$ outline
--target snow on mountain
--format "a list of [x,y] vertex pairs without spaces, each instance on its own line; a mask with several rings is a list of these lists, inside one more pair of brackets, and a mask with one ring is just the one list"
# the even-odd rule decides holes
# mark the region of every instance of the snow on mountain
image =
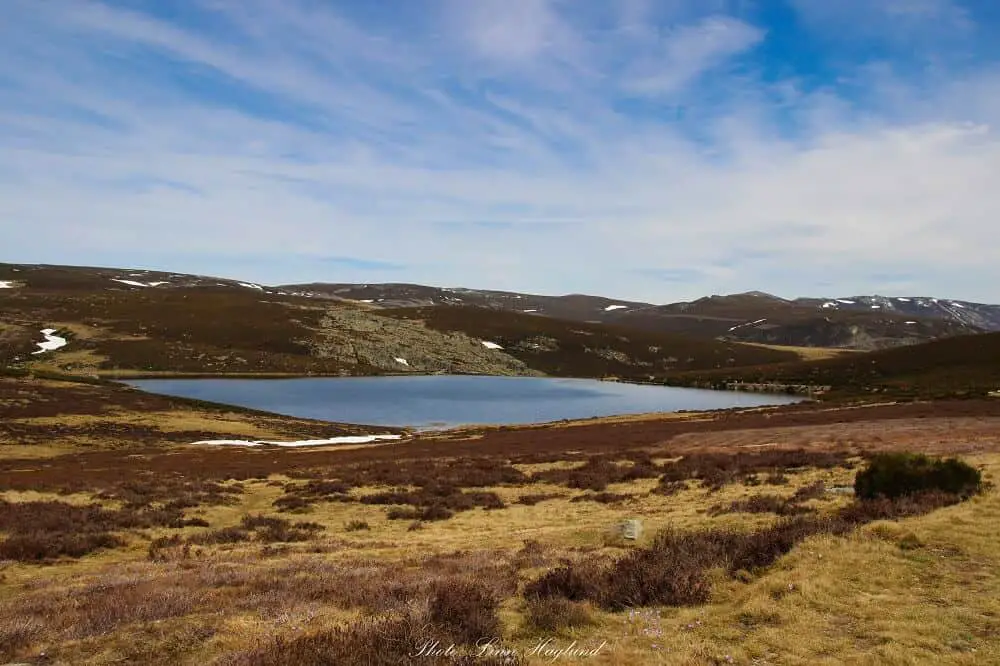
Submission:
[[795,302],[801,305],[812,305],[818,309],[863,310],[875,310],[890,314],[894,314],[951,321],[971,328],[992,331],[1000,331],[1000,305],[994,305],[928,297],[889,297],[878,295],[868,295],[831,299],[821,299],[799,298]]

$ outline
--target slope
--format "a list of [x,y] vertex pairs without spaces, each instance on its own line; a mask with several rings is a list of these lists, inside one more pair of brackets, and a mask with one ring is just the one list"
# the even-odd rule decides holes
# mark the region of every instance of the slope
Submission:
[[816,361],[783,363],[718,371],[673,373],[667,380],[669,384],[681,386],[708,386],[721,388],[734,383],[828,386],[827,398],[855,398],[875,394],[896,399],[962,397],[983,397],[1000,390],[1000,332],[950,338],[917,345],[843,356]]
[[621,326],[579,322],[464,306],[404,308],[382,311],[385,316],[421,322],[431,329],[449,332],[458,331],[497,345],[529,366],[551,375],[566,376],[614,376],[631,379],[653,379],[674,370],[726,368],[742,365],[788,361],[796,359],[798,354],[736,343],[700,339],[679,335],[630,329]]

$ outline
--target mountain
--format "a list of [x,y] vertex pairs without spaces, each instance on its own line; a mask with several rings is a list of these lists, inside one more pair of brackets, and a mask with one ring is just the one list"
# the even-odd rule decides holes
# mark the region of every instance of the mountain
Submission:
[[703,337],[776,345],[812,347],[828,347],[867,350],[914,344],[940,338],[983,332],[983,328],[958,320],[936,316],[929,310],[926,316],[919,316],[878,308],[864,307],[850,308],[822,307],[831,301],[823,299],[800,299],[792,301],[759,292],[750,292],[742,294],[708,297],[689,302],[671,304],[622,313],[614,320],[619,324],[646,330],[668,331]]
[[461,288],[444,288],[402,283],[370,284],[343,284],[311,283],[307,284],[281,285],[280,289],[293,293],[307,293],[321,296],[355,300],[383,308],[420,307],[443,305],[452,306],[473,306],[580,321],[602,322],[615,320],[618,314],[654,306],[648,303],[612,299],[604,297],[576,294],[557,296],[549,296],[502,291]]
[[1000,307],[927,298],[903,298],[861,297],[838,299],[813,298],[785,299],[760,291],[706,297],[694,301],[660,305],[585,295],[548,296],[511,292],[455,288],[441,288],[410,284],[310,284],[283,285],[280,289],[322,297],[358,300],[379,308],[446,306],[472,306],[587,322],[611,323],[629,328],[732,341],[802,347],[823,347],[868,350],[921,343],[928,340],[1000,329]]
[[[455,373],[650,378],[675,370],[711,369],[795,359],[794,353],[655,331],[636,331],[600,322],[589,323],[479,306],[386,308],[307,288],[274,287],[214,277],[127,269],[0,264],[0,366],[110,376],[164,373],[261,375],[274,373],[352,375]],[[37,355],[38,344],[53,337],[67,344]],[[583,296],[584,307],[607,301]]]
[[891,313],[913,318],[927,318],[945,320],[989,331],[1000,331],[1000,305],[992,305],[955,300],[926,297],[887,297],[875,295],[828,299],[799,298],[794,303],[826,310],[849,311],[869,311],[876,310],[886,313]]
[[740,344],[870,350],[917,344],[935,339],[978,333],[1000,326],[1000,306],[927,298],[858,297],[837,299],[784,299],[758,290],[662,305],[577,294],[558,296],[409,284],[305,284],[270,286],[232,279],[168,272],[117,268],[0,264],[0,362],[37,363],[48,357],[31,358],[42,329],[53,328],[75,339],[58,357],[81,372],[121,372],[384,374],[412,372],[453,372],[503,374],[545,373],[578,376],[652,377],[683,370],[723,368],[788,360],[787,352]]

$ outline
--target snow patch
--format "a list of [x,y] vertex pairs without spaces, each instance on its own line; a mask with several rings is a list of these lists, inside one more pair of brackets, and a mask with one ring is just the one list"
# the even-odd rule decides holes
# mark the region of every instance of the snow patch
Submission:
[[62,337],[54,335],[57,331],[54,329],[42,329],[41,332],[46,340],[35,344],[40,348],[36,351],[32,352],[32,354],[40,354],[49,351],[53,351],[65,346],[67,344],[67,340]]
[[766,322],[766,318],[760,319],[755,321],[737,325],[728,329],[730,333],[731,332],[742,327],[751,326]]
[[907,325],[914,325],[918,323],[919,322],[913,321],[907,321],[903,323]]
[[137,281],[124,279],[117,279],[113,278],[110,280],[131,286],[138,287],[155,287],[166,284],[170,283],[166,281],[161,281],[145,283]]
[[837,303],[832,301],[830,301],[822,304],[821,308],[833,308],[837,307]]
[[534,309],[527,309],[522,311],[525,313],[534,313],[539,311],[535,309]]
[[239,286],[260,290],[263,290],[263,287],[259,285],[252,283],[245,283],[241,282],[240,281]]
[[841,299],[837,299],[836,303],[837,302],[839,303],[850,304],[856,304],[856,302],[851,300]]
[[910,302],[911,300],[912,299],[901,297],[897,297],[895,300],[902,302]]
[[371,299],[362,299],[358,301],[362,303],[372,303],[375,302]]
[[0,281],[0,289],[9,288],[14,288],[14,283],[11,281]]
[[621,309],[627,309],[628,307],[629,306],[621,305],[610,305],[606,307],[605,306],[604,311],[611,311]]
[[405,366],[409,366],[409,364],[407,360],[403,358],[397,357],[393,358],[396,362],[401,364]]
[[874,309],[880,309],[881,307],[881,305],[871,305],[871,308]]
[[962,304],[954,302],[950,302],[950,305],[961,309],[965,309],[965,305],[964,307]]
[[482,341],[482,345],[487,348],[496,350],[503,349],[503,347],[497,343],[486,341]]
[[225,440],[205,440],[192,443],[194,445],[237,446],[255,447],[265,445],[284,447],[294,447],[317,446],[333,444],[361,444],[384,440],[400,440],[403,435],[365,435],[363,436],[343,436],[317,440],[304,440],[287,442],[269,441]]

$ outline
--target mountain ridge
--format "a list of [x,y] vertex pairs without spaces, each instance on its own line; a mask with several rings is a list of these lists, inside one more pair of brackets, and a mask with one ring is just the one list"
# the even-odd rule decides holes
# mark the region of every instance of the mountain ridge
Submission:
[[23,288],[71,293],[174,293],[178,289],[220,291],[213,298],[226,300],[224,294],[246,293],[277,300],[296,299],[321,303],[348,303],[375,311],[438,307],[470,307],[594,324],[605,324],[628,329],[707,340],[786,346],[870,350],[921,343],[935,339],[1000,330],[1000,306],[934,297],[889,297],[877,295],[830,298],[803,297],[787,299],[761,291],[716,295],[664,305],[584,294],[554,296],[461,287],[435,287],[411,283],[309,283],[272,286],[232,279],[144,269],[83,267],[36,264],[0,264],[0,296],[18,293]]

